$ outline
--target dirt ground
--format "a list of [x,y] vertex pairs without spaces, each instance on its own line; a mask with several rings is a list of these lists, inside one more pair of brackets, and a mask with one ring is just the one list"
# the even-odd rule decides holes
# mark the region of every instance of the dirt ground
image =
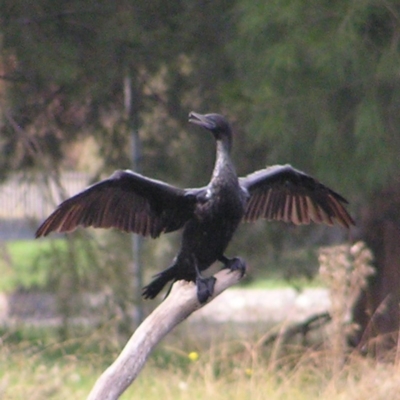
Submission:
[[[251,322],[266,321],[272,323],[276,323],[284,321],[293,322],[300,322],[315,314],[328,311],[330,307],[330,301],[328,291],[322,288],[311,288],[300,291],[290,288],[268,290],[262,289],[235,289],[231,288],[223,293],[190,317],[190,321],[195,322],[207,321],[212,323],[229,322]],[[61,318],[57,315],[55,296],[51,294],[35,293],[23,293],[10,295],[0,294],[0,324],[5,325],[19,323],[26,323],[56,325]],[[88,309],[78,317],[82,320],[86,318],[90,319],[90,315],[100,309],[105,300],[103,296],[96,294],[88,294],[83,302]]]

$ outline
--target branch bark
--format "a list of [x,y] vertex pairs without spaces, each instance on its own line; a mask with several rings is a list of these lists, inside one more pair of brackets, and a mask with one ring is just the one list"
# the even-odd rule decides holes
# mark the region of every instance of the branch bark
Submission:
[[195,311],[207,304],[229,287],[240,281],[242,275],[240,271],[230,271],[225,269],[218,272],[215,276],[217,280],[215,284],[214,295],[204,304],[198,303],[196,286],[191,282],[179,281],[174,284],[169,295],[143,322],[134,333],[114,363],[106,369],[96,382],[87,399],[88,400],[116,400],[131,385],[142,369],[155,346],[176,326],[183,321]]

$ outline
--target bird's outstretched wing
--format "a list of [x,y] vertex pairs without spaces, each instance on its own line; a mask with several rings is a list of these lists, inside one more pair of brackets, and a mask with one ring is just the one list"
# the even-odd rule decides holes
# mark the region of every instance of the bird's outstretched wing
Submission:
[[297,224],[308,224],[312,222],[325,223],[332,226],[336,221],[340,226],[349,227],[355,223],[343,205],[348,203],[342,196],[322,184],[310,176],[287,165],[276,165],[253,173],[243,178],[239,178],[240,185],[249,192],[249,196],[244,217],[244,221],[254,221],[260,218],[265,218],[271,220],[280,220]]
[[146,236],[156,237],[165,232],[170,232],[181,228],[192,215],[195,206],[196,198],[193,194],[160,181],[150,179],[128,170],[118,170],[108,178],[91,186],[60,204],[57,208],[42,224],[36,232],[36,237],[45,236],[52,232],[66,232],[74,230],[79,226],[108,228],[113,227],[128,232],[133,232]]

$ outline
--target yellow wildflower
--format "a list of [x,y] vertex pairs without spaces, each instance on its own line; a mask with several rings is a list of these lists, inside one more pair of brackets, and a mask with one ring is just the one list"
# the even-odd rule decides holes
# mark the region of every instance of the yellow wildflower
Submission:
[[195,360],[196,362],[199,358],[199,354],[197,352],[193,351],[189,353],[188,356],[189,359],[194,362]]

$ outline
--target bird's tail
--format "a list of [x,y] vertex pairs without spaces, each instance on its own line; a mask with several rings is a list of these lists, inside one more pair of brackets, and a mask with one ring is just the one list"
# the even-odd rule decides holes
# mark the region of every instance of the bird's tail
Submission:
[[144,287],[142,291],[142,296],[145,298],[149,298],[151,299],[155,298],[168,282],[172,280],[176,281],[176,266],[174,265],[170,267],[154,276],[155,279],[148,285]]

